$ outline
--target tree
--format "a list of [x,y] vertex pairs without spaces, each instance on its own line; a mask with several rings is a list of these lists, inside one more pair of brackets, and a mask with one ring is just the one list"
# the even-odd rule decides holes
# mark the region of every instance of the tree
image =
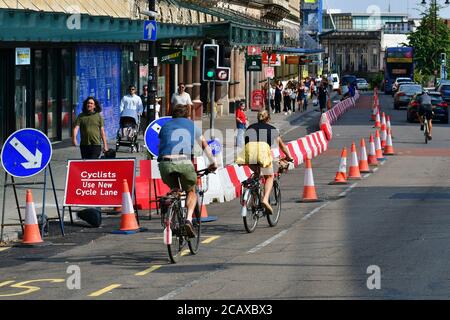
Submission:
[[408,35],[409,45],[414,48],[414,57],[415,67],[422,75],[429,76],[434,75],[435,72],[439,72],[441,63],[440,58],[440,53],[450,53],[450,30],[444,22],[439,17],[440,6],[432,3],[425,11],[421,13],[422,19],[421,24],[416,31]]

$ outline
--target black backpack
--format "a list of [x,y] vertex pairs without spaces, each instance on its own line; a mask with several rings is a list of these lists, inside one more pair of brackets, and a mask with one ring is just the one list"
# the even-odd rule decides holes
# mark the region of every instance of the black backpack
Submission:
[[79,218],[80,219],[86,222],[92,226],[93,227],[97,228],[101,226],[102,220],[101,211],[95,208],[87,208],[89,209],[84,209],[78,212],[77,214]]

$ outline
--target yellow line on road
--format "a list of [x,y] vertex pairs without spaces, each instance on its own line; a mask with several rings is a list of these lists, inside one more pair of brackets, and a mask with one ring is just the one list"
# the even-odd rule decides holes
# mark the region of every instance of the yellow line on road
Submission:
[[0,252],[5,251],[11,248],[9,247],[0,247]]
[[147,274],[152,272],[162,267],[161,265],[155,265],[141,272],[136,273],[135,275],[138,276],[142,276],[147,275]]
[[188,254],[190,251],[189,249],[187,249],[183,250],[180,254],[180,256],[184,256]]
[[94,292],[89,295],[91,297],[96,297],[113,290],[113,289],[117,288],[121,286],[121,284],[114,284],[98,291]]
[[204,244],[208,244],[218,239],[219,238],[221,237],[219,236],[211,236],[209,237],[200,243]]

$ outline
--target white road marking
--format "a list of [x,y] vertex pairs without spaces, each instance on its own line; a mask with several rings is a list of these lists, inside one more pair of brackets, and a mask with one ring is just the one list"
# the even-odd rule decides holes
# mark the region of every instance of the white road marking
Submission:
[[248,253],[254,253],[258,251],[264,247],[268,245],[277,239],[281,237],[287,233],[289,231],[287,230],[286,230],[281,231],[281,232],[255,247],[247,252]]
[[378,166],[377,168],[375,168],[374,167],[373,172],[377,172],[379,170]]
[[368,173],[364,175],[363,178],[368,178],[371,174],[372,173]]
[[353,184],[346,189],[345,191],[340,194],[339,193],[339,197],[345,197],[349,191],[350,192],[355,186],[356,188],[357,183],[355,183]]
[[312,216],[318,212],[323,208],[327,206],[330,202],[327,202],[325,203],[319,207],[318,207],[313,210],[308,214],[304,216],[301,220],[302,221],[304,221],[308,219]]

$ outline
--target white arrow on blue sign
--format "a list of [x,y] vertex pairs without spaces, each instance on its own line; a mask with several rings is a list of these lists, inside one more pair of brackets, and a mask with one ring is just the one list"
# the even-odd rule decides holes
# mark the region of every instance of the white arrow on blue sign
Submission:
[[171,115],[166,117],[162,117],[155,120],[149,124],[144,134],[146,147],[151,154],[156,157],[158,157],[159,151],[159,145],[160,141],[159,137],[159,133],[163,125],[172,119]]
[[215,156],[222,152],[222,147],[220,141],[216,139],[214,140],[212,140],[208,141],[208,144],[211,149],[213,156]]
[[157,25],[155,20],[145,20],[144,25],[144,40],[152,41],[156,41],[157,37]]
[[26,178],[38,174],[47,166],[51,159],[52,155],[52,148],[51,143],[47,136],[42,132],[38,130],[30,128],[26,128],[17,131],[10,135],[4,144],[1,154],[2,167],[12,176],[20,178]]

